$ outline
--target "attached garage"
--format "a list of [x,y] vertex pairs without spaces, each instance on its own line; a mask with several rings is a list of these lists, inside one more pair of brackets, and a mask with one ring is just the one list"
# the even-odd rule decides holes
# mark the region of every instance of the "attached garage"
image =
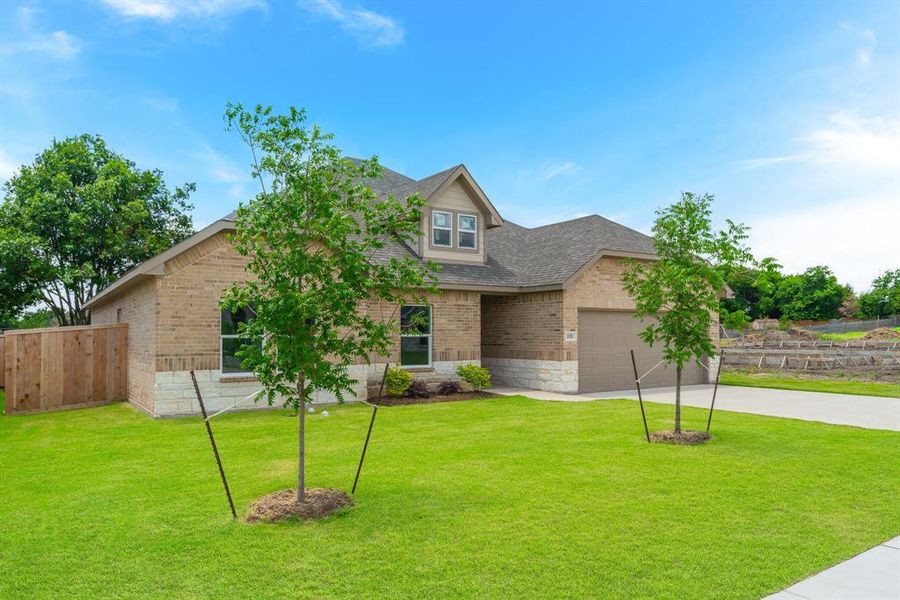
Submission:
[[[639,337],[638,333],[646,325],[633,317],[633,311],[608,311],[579,309],[578,314],[578,371],[579,391],[583,393],[592,392],[626,390],[634,388],[634,375],[629,351],[634,349],[639,376],[662,360],[662,349],[657,345],[650,349]],[[675,368],[662,364],[641,381],[643,387],[662,387],[675,385]],[[704,368],[695,363],[686,366],[682,374],[682,383],[686,385],[705,383]]]

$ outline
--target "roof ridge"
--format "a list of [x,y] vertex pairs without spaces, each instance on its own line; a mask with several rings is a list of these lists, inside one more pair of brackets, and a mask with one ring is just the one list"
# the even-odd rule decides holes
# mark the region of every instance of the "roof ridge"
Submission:
[[578,217],[573,217],[575,218],[555,222],[530,228],[524,227],[530,231],[534,231],[548,227],[555,226],[563,224],[571,223],[577,221],[598,217],[607,221],[612,222],[607,219],[596,213],[592,213],[594,214],[585,215]]

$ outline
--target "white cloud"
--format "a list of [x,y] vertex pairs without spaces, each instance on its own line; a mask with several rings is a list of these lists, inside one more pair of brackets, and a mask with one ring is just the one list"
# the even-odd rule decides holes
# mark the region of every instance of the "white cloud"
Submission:
[[143,96],[139,98],[140,103],[147,107],[160,112],[174,112],[178,110],[179,105],[179,101],[176,99],[163,96]]
[[67,32],[62,30],[50,32],[40,31],[34,27],[34,20],[35,10],[28,7],[20,7],[17,12],[17,34],[7,41],[0,44],[0,54],[6,55],[25,54],[35,54],[47,56],[59,60],[67,60],[73,58],[81,51],[83,44],[78,38]]
[[[751,241],[756,256],[776,256],[788,272],[799,272],[810,266],[822,264],[830,266],[842,282],[849,282],[858,292],[867,289],[873,277],[884,270],[900,267],[900,235],[895,231],[900,220],[900,118],[884,116],[863,117],[851,111],[840,111],[831,115],[825,124],[796,139],[802,146],[802,152],[741,162],[746,167],[761,168],[790,163],[787,181],[774,174],[760,174],[757,179],[791,189],[776,205],[787,208],[773,211],[752,211],[746,220],[752,227]],[[803,197],[817,198],[816,203],[802,202]]]
[[739,163],[746,168],[760,168],[786,163],[803,163],[807,165],[833,167],[855,172],[882,173],[892,174],[900,172],[900,119],[887,117],[864,118],[851,111],[839,111],[830,116],[827,124],[796,139],[805,147],[800,153],[743,160]]
[[320,15],[338,23],[342,29],[349,33],[366,46],[379,47],[398,45],[404,41],[405,31],[393,18],[361,8],[348,8],[336,0],[298,0],[298,6],[314,14]]
[[232,160],[220,154],[210,144],[200,141],[200,151],[191,154],[194,158],[204,165],[207,173],[211,179],[218,183],[223,184],[227,187],[229,196],[238,200],[245,200],[245,185],[252,182],[246,169],[242,169]]
[[564,163],[550,166],[541,174],[537,178],[538,181],[547,181],[561,175],[571,174],[576,173],[582,170],[582,167],[573,161],[569,161]]
[[810,160],[823,165],[831,166],[850,167],[863,170],[880,171],[900,171],[900,119],[883,117],[863,118],[852,112],[842,111],[831,115],[828,126],[813,132],[801,140],[810,144]]
[[872,30],[849,22],[840,23],[841,28],[852,36],[857,43],[857,47],[854,53],[855,62],[860,67],[864,68],[869,66],[872,60],[872,56],[877,44],[877,36]]
[[887,269],[900,268],[900,238],[897,234],[897,225],[900,221],[900,202],[897,197],[898,188],[866,196],[853,196],[840,201],[808,208],[791,210],[746,219],[752,228],[750,241],[756,257],[774,256],[783,264],[786,272],[796,273],[816,265],[829,265],[842,283],[850,283],[857,292],[866,290],[875,276]]
[[20,167],[20,164],[11,158],[6,151],[0,148],[0,183],[3,183],[13,177]]
[[264,0],[102,0],[104,4],[123,17],[134,19],[144,19],[165,22],[171,22],[177,19],[204,19],[229,17],[251,9],[267,11],[269,7]]

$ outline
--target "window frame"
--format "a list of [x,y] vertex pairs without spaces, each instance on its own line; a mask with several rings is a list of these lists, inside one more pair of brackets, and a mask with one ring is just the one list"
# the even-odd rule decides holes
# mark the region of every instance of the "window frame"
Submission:
[[[408,369],[428,369],[433,367],[433,307],[429,304],[402,304],[400,308],[400,349],[399,364],[401,368]],[[402,310],[407,307],[423,307],[428,309],[428,334],[423,334],[408,335],[403,333],[402,324]],[[403,337],[414,338],[428,337],[428,360],[427,364],[403,364],[402,341]]]
[[[453,248],[453,229],[453,211],[432,209],[431,214],[431,246],[437,248]],[[440,244],[435,242],[435,230],[445,231],[449,231],[450,241],[449,239],[449,244]],[[436,214],[448,215],[450,224],[449,227],[438,227],[435,223],[435,216]]]
[[[254,375],[253,371],[234,371],[224,372],[224,339],[240,339],[241,335],[237,333],[233,334],[225,334],[221,333],[222,313],[227,310],[220,308],[219,314],[220,334],[219,332],[220,344],[219,352],[220,360],[219,372],[221,377],[245,377]],[[256,311],[249,307],[247,307],[251,312],[256,313]]]
[[[478,231],[479,227],[478,222],[478,217],[476,214],[464,213],[457,213],[456,217],[457,241],[456,248],[461,250],[478,251]],[[461,233],[472,233],[474,237],[474,246],[470,247],[460,245]],[[470,231],[468,230],[464,230],[460,227],[461,217],[471,217],[474,221],[474,229]]]

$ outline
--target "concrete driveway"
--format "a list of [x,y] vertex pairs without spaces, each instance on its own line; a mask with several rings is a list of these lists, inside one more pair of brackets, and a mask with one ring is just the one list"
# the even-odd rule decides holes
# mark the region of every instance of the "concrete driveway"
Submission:
[[[715,409],[845,425],[874,429],[900,431],[900,399],[879,397],[732,386],[719,386]],[[539,399],[561,401],[580,401],[600,399],[623,398],[637,399],[636,390],[583,394],[560,394],[515,388],[499,387],[491,391],[503,394],[520,394]],[[684,405],[705,408],[709,408],[713,385],[695,385],[682,387],[682,401]],[[655,388],[642,391],[645,401],[674,404],[674,388]]]

